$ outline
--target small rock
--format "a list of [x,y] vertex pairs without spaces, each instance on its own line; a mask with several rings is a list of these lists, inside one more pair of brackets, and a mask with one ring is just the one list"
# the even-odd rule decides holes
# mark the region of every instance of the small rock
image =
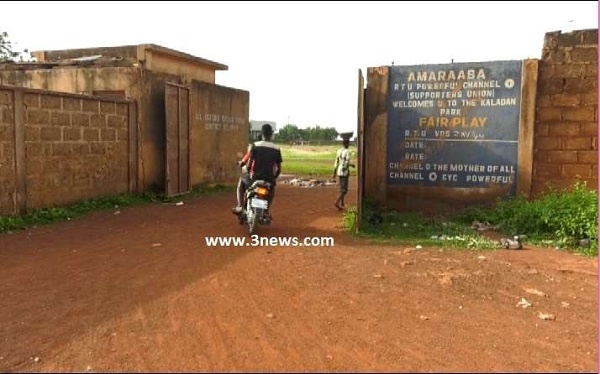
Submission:
[[87,370],[88,372],[92,370],[91,368],[92,367],[88,365],[86,368],[86,372]]
[[119,215],[120,213],[120,211],[117,211],[113,214],[115,215]]
[[373,278],[382,278],[382,275],[380,274],[375,274],[374,273]]
[[161,243],[156,243],[152,244],[152,247],[160,247],[161,245]]
[[462,310],[463,308],[463,306],[461,305],[459,305],[459,310]]
[[543,320],[550,320],[552,321],[556,319],[555,315],[548,313],[543,313],[539,312],[538,317]]
[[532,306],[533,305],[524,298],[520,298],[522,299],[515,305],[518,307],[522,307],[524,309],[528,308]]
[[570,304],[566,302],[561,302],[561,306],[564,308],[569,308],[570,306]]
[[326,358],[329,360],[332,360],[333,356],[332,358],[332,355],[328,354],[327,356],[326,354]]
[[523,289],[528,293],[533,294],[544,297],[548,297],[546,296],[548,295],[536,289],[532,289],[528,288],[527,289]]
[[177,202],[175,205],[177,206],[181,206],[185,204],[181,201]]
[[265,315],[267,316],[266,317],[270,319],[273,319],[274,318],[274,314],[270,313],[269,313]]
[[538,274],[538,271],[535,269],[531,269],[527,271],[527,274],[534,275]]
[[387,265],[388,264],[388,260],[386,258],[384,261],[384,265]]
[[482,260],[486,260],[486,257],[482,255],[478,256],[478,259],[484,261]]
[[429,320],[429,317],[422,315],[421,314],[419,318],[422,320]]
[[413,264],[409,261],[403,261],[399,264],[403,267],[409,265]]
[[40,358],[38,357],[36,357],[32,360],[37,363],[38,362],[40,361]]
[[421,249],[424,248],[420,245],[417,245],[416,248],[417,249]]

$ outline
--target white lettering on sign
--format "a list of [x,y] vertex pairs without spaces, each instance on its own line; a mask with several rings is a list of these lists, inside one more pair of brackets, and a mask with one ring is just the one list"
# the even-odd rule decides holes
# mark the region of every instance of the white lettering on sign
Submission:
[[240,130],[240,126],[248,122],[245,118],[227,114],[203,113],[205,114],[199,113],[196,116],[196,120],[203,124],[204,129],[210,131],[216,131],[235,132]]
[[452,70],[446,71],[431,71],[409,72],[407,82],[415,81],[422,82],[438,81],[465,80],[486,79],[485,73],[484,69],[481,68],[476,71],[475,69],[461,70],[456,71]]

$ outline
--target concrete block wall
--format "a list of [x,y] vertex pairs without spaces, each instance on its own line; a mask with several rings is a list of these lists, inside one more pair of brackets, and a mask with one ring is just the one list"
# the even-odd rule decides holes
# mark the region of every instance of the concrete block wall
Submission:
[[123,100],[117,101],[63,93],[2,87],[0,91],[0,156],[2,181],[13,181],[0,183],[0,214],[16,213],[24,210],[63,205],[91,198],[128,192],[130,160],[129,153],[129,103]]
[[571,186],[578,179],[587,181],[590,188],[597,188],[598,174],[598,29],[593,30],[582,30],[569,33],[553,32],[546,34],[538,74],[538,88],[536,104],[536,122],[534,136],[534,160],[532,184],[532,195],[537,196],[543,193],[549,185],[560,188]]

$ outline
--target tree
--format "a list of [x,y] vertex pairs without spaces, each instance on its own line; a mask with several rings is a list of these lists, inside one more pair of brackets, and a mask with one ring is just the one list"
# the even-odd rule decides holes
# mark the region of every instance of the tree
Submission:
[[[27,49],[20,51],[14,50],[14,48],[11,41],[9,40],[7,32],[0,32],[0,63],[9,62],[23,61],[31,59],[31,55]],[[25,59],[23,58],[26,54]]]

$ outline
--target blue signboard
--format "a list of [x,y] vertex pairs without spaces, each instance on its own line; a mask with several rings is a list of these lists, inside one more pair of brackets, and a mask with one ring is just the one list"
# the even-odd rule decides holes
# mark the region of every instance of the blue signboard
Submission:
[[521,98],[522,61],[497,61],[492,62],[407,66],[391,66],[389,77],[387,153],[387,183],[391,185],[404,185],[467,188],[510,187],[513,194],[516,188],[516,177],[518,157],[518,144]]

